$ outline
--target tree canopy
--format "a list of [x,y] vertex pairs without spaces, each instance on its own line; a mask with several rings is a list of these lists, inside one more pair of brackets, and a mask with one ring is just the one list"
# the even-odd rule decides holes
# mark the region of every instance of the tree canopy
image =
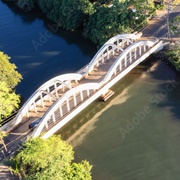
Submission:
[[171,18],[170,25],[171,31],[175,36],[179,37],[180,35],[180,16],[178,16],[176,17],[172,19]]
[[0,52],[0,92],[0,121],[5,118],[9,116],[16,108],[18,108],[20,100],[20,96],[15,93],[14,90],[15,86],[19,83],[22,78],[22,77],[16,70],[16,66],[13,64],[9,63],[10,57],[2,52]]
[[1,82],[6,82],[8,88],[12,89],[19,83],[22,78],[21,74],[20,74],[16,71],[17,67],[14,65],[16,64],[10,63],[10,57],[2,52],[0,52],[0,72]]
[[47,14],[47,17],[53,21],[59,26],[69,30],[74,30],[78,28],[83,25],[83,23],[88,15],[93,13],[93,4],[88,0],[75,0],[77,1],[67,0],[55,1],[49,0],[43,1],[45,0],[38,0],[38,4],[42,11]]
[[12,113],[14,109],[18,108],[20,100],[20,99],[19,95],[16,94],[12,91],[11,90],[7,85],[5,82],[0,82],[0,123],[2,120],[3,119],[7,117]]
[[113,6],[110,7],[106,5],[101,5],[96,7],[96,12],[91,15],[88,20],[84,28],[84,29],[83,35],[87,38],[89,38],[92,42],[101,46],[102,45],[110,38],[117,34],[127,32],[131,32],[132,30],[130,26],[130,23],[133,17],[133,12],[130,10],[128,10],[129,5],[128,3],[124,3],[117,1],[115,1]]
[[180,71],[180,43],[175,44],[171,45],[170,45],[169,49],[166,53],[166,56],[171,64],[174,66],[177,71]]
[[21,175],[25,180],[54,180],[54,179],[59,180],[88,180],[92,179],[91,176],[91,171],[90,173],[92,167],[87,161],[83,161],[79,163],[72,162],[74,158],[74,153],[72,147],[60,138],[60,136],[54,135],[46,140],[44,140],[40,137],[27,140],[23,145],[22,149],[13,157],[11,161],[12,161],[14,165],[13,168],[16,173]]

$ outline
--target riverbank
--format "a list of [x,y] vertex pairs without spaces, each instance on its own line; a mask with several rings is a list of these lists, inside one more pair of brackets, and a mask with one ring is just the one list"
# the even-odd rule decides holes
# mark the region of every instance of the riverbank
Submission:
[[[154,4],[149,4],[145,2],[141,2],[141,6],[137,1],[131,2],[132,1],[124,2],[115,1],[113,5],[111,1],[110,2],[98,0],[96,2],[87,0],[77,1],[72,0],[68,1],[63,0],[61,1],[56,1],[54,0],[45,2],[41,0],[35,1],[12,1],[13,3],[25,11],[37,11],[41,12],[57,26],[63,29],[73,31],[81,31],[83,37],[93,42],[98,48],[102,46],[109,39],[117,34],[121,34],[125,32],[131,32],[137,31],[146,24],[147,24],[147,20],[155,14],[156,9]],[[11,3],[5,0],[3,0],[7,3]],[[106,16],[103,15],[106,14]]]

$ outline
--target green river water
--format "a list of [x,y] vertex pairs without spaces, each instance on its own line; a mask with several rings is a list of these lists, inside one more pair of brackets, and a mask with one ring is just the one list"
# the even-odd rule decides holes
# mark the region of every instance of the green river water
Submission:
[[[63,138],[73,145],[75,152],[75,160],[79,161],[86,159],[93,165],[92,172],[93,180],[180,180],[180,108],[180,76],[163,62],[151,57],[138,66],[111,88],[115,93],[108,101],[104,102],[98,99],[94,102],[63,128],[59,132]],[[24,78],[22,82],[17,88],[17,92],[27,99],[35,89],[39,87],[42,83],[58,74],[69,72],[74,72],[89,62],[97,50],[91,43],[86,41],[76,32],[65,32],[61,30],[52,34],[40,48],[36,51],[32,44],[33,39],[38,41],[42,33],[49,32],[47,20],[44,20],[42,16],[30,15],[20,12],[12,6],[4,4],[0,0],[0,50],[5,52],[12,58],[12,62],[16,63],[18,69]]]

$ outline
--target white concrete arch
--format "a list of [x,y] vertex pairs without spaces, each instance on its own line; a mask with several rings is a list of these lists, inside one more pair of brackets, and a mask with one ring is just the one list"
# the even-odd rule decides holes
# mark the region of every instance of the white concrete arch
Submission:
[[59,115],[58,118],[61,117],[63,117],[63,106],[67,106],[68,112],[72,111],[71,110],[70,106],[72,106],[68,103],[73,103],[74,108],[75,107],[78,106],[77,99],[77,95],[79,99],[80,97],[80,102],[84,102],[83,91],[87,91],[87,98],[90,94],[91,89],[92,90],[95,91],[99,88],[100,84],[98,83],[85,83],[87,84],[83,84],[71,89],[65,93],[62,97],[58,99],[59,100],[55,102],[42,117],[40,122],[36,128],[34,129],[32,137],[38,137],[41,133],[44,127],[48,127],[48,122],[50,122],[52,118],[54,123],[57,120],[55,119],[56,115],[55,112],[59,111]]
[[137,51],[135,50],[138,50],[140,56],[141,55],[143,50],[145,52],[147,47],[149,48],[153,46],[156,42],[150,41],[140,41],[133,43],[133,44],[124,50],[117,59],[108,71],[107,73],[101,82],[101,84],[105,84],[106,83],[110,80],[114,73],[115,75],[116,73],[118,66],[121,72],[122,68],[122,65],[127,66],[127,61],[131,63],[132,59],[135,58],[136,58],[137,54],[136,55]]
[[133,40],[136,40],[143,34],[141,33],[138,34],[120,34],[115,36],[110,39],[100,48],[91,61],[87,67],[83,75],[86,76],[86,75],[91,73],[91,72],[94,68],[96,66],[98,67],[100,63],[104,63],[105,59],[106,56],[108,60],[111,53],[114,55],[116,50],[121,51],[122,53],[125,44],[127,44],[128,45],[133,43]]
[[[53,78],[46,82],[36,90],[24,104],[19,111],[14,120],[14,125],[16,125],[20,123],[23,117],[23,116],[27,115],[28,117],[28,111],[34,109],[35,113],[36,111],[36,104],[38,100],[38,105],[39,103],[42,107],[44,106],[43,99],[46,98],[46,99],[49,98],[50,102],[52,97],[50,94],[51,90],[50,88],[54,86],[56,86],[54,89],[54,93],[58,94],[57,93],[58,88],[64,88],[65,84],[69,89],[69,83],[65,83],[67,82],[74,81],[78,81],[82,78],[82,74],[70,73],[69,74],[65,74],[57,76]],[[43,95],[46,94],[45,96]],[[56,96],[58,99],[57,95]],[[60,85],[57,85],[58,84]]]
[[111,53],[114,55],[116,50],[118,50],[122,52],[123,50],[122,48],[114,44],[107,44],[103,46],[93,58],[86,69],[86,70],[83,75],[85,76],[89,73],[90,74],[92,70],[93,70],[95,66],[98,67],[100,63],[104,63],[104,62],[107,57],[108,60]]
[[133,33],[135,34],[130,33],[127,33],[123,34],[119,34],[115,36],[108,40],[105,44],[114,43],[116,43],[116,41],[122,39],[123,41],[123,39],[129,42],[133,42],[131,41],[136,40],[142,36],[142,33],[136,33],[138,34]]

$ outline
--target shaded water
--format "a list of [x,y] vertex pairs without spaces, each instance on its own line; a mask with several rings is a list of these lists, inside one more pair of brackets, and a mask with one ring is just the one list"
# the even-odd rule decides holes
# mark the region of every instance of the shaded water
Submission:
[[[93,180],[179,180],[180,174],[179,168],[180,164],[180,113],[179,109],[180,103],[180,77],[163,62],[156,60],[152,57],[133,70],[121,80],[112,88],[115,92],[114,96],[106,102],[98,100],[94,102],[62,129],[59,131],[64,139],[74,145],[76,161],[84,159],[88,159],[93,166]],[[24,79],[17,90],[26,100],[36,88],[48,79],[56,75],[68,72],[74,72],[87,63],[92,58],[96,51],[92,44],[83,39],[78,32],[65,32],[61,30],[52,34],[36,51],[32,43],[33,41],[38,41],[42,33],[49,32],[48,25],[53,23],[46,20],[40,14],[25,14],[0,2],[0,49],[12,57],[12,62],[16,63],[19,72],[23,74]]]
[[19,93],[26,99],[43,83],[55,76],[63,73],[74,72],[89,62],[96,51],[95,47],[91,42],[87,41],[81,36],[79,32],[70,32],[64,31],[56,27],[54,23],[45,19],[43,14],[39,14],[36,12],[28,13],[24,13],[15,8],[10,2],[7,7],[7,5],[2,3],[2,0],[0,3],[0,50],[8,54],[11,58],[11,62],[15,63],[18,68],[18,70],[23,76],[23,80],[17,88],[17,92]]

